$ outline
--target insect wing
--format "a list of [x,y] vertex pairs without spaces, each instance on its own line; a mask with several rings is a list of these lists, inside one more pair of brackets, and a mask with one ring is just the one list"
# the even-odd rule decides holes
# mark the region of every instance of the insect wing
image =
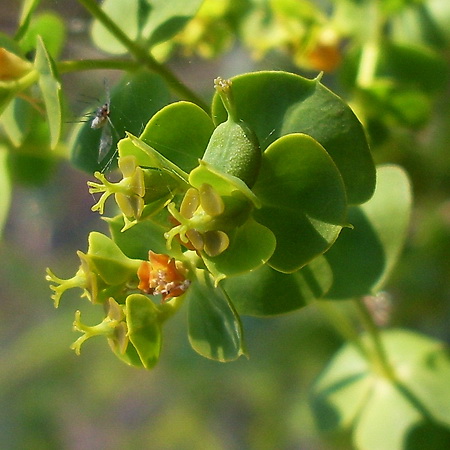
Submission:
[[102,127],[102,131],[100,139],[98,157],[96,162],[101,163],[109,151],[112,145],[113,138],[111,128],[109,121]]

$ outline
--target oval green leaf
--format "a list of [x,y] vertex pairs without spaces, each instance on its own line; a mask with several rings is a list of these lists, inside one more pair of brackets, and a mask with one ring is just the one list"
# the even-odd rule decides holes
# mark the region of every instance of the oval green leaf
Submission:
[[347,205],[344,185],[340,174],[333,161],[323,147],[310,136],[302,134],[292,134],[281,138],[270,145],[264,153],[260,175],[253,189],[263,206],[254,212],[255,219],[267,227],[275,234],[277,245],[275,252],[269,263],[275,269],[284,272],[294,272],[309,262],[315,257],[323,253],[333,244],[346,220]]
[[161,330],[161,326],[158,318],[159,311],[155,304],[147,297],[141,294],[132,294],[126,298],[126,307],[125,311],[129,340],[136,350],[143,365],[146,369],[150,369],[158,362],[160,354],[162,341]]
[[230,246],[222,253],[215,257],[210,257],[203,255],[203,260],[207,268],[216,279],[220,279],[237,275],[254,270],[267,262],[273,254],[276,246],[276,242],[274,234],[266,227],[250,219],[231,233],[230,234]]
[[198,165],[198,161],[202,156],[207,146],[214,129],[214,125],[211,119],[202,108],[192,103],[184,101],[180,101],[169,105],[157,112],[148,123],[139,138],[185,171],[189,172]]
[[122,215],[107,220],[113,240],[125,255],[130,258],[135,259],[148,260],[148,253],[150,249],[157,253],[167,253],[166,241],[163,234],[171,227],[165,227],[150,220],[145,220],[124,231],[120,231],[124,228],[124,220]]
[[312,391],[312,401],[313,409],[319,428],[325,431],[353,428],[355,444],[357,448],[375,449],[379,447],[381,435],[384,448],[404,448],[410,432],[425,420],[421,408],[426,409],[436,422],[450,427],[450,411],[448,399],[450,395],[448,380],[450,373],[450,362],[445,349],[440,342],[418,334],[402,330],[384,331],[382,337],[388,359],[391,363],[399,379],[401,386],[373,372],[371,367],[356,349],[349,344],[341,349],[318,379]]
[[214,287],[214,282],[211,276],[205,271],[197,269],[197,279],[190,287],[187,293],[189,329],[189,340],[194,350],[204,357],[223,362],[234,360],[245,353],[243,345],[243,332],[239,317],[230,301],[220,287]]
[[137,271],[141,261],[130,259],[124,255],[120,248],[108,237],[98,232],[91,232],[89,236],[89,247],[87,256],[92,264],[93,263],[100,277],[106,282],[111,285],[118,285],[124,283],[134,276],[137,278]]
[[46,49],[53,59],[57,59],[62,51],[66,38],[66,25],[62,18],[55,12],[47,12],[34,16],[26,32],[19,43],[24,55],[36,48],[37,42],[37,37],[40,36],[46,44]]

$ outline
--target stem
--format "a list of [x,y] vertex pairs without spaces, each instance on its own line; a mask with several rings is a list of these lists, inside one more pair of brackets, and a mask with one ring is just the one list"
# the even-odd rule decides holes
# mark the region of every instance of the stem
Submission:
[[362,47],[362,53],[360,59],[356,81],[356,85],[362,88],[368,87],[372,84],[375,77],[379,54],[381,40],[382,38],[382,30],[384,23],[384,19],[382,16],[378,0],[373,0],[369,5],[367,23],[369,24],[368,29],[365,35],[366,37],[364,45]]
[[181,97],[196,104],[208,113],[209,109],[205,102],[176,77],[176,75],[165,66],[161,64],[144,48],[129,38],[118,26],[99,6],[94,0],[78,0],[80,4],[90,12],[92,16],[96,18],[114,37],[126,47],[140,65],[144,65],[148,69],[156,73],[165,79],[171,90]]
[[80,71],[104,69],[121,70],[126,71],[139,69],[140,65],[138,63],[130,60],[118,59],[87,59],[85,60],[77,60],[61,61],[57,63],[58,72],[62,74],[67,73]]
[[393,368],[388,359],[386,351],[382,342],[380,332],[365,304],[361,299],[355,299],[354,302],[357,308],[362,323],[372,341],[372,358],[376,368],[387,378],[392,381],[396,381],[396,376]]
[[347,316],[344,314],[331,302],[321,300],[314,303],[323,313],[341,336],[346,340],[352,343],[364,358],[368,358],[369,354],[367,350],[364,346],[355,327],[353,326]]
[[378,43],[373,42],[369,42],[363,45],[361,57],[360,60],[356,84],[361,88],[365,88],[370,87],[374,79],[378,60],[379,51],[379,47]]

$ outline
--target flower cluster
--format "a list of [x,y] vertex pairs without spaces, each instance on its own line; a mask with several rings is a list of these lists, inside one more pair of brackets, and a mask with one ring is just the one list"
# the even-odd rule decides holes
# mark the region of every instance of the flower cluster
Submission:
[[[321,297],[330,287],[332,275],[322,255],[330,249],[347,223],[348,204],[365,202],[372,195],[374,179],[373,165],[360,123],[346,105],[322,86],[319,79],[309,80],[290,74],[274,72],[260,72],[228,80],[216,79],[212,119],[200,107],[188,102],[175,102],[163,108],[152,117],[139,137],[129,134],[117,144],[118,166],[123,178],[117,182],[110,181],[104,173],[94,173],[99,182],[89,182],[89,193],[102,195],[92,209],[103,213],[106,200],[113,195],[121,214],[107,220],[113,239],[91,232],[87,254],[79,253],[81,264],[76,276],[65,281],[48,272],[47,279],[55,284],[53,297],[56,307],[62,294],[67,288],[80,287],[91,302],[103,304],[107,312],[104,321],[93,327],[82,325],[78,314],[75,327],[84,334],[75,346],[77,350],[88,337],[100,334],[106,336],[117,356],[131,365],[152,367],[158,359],[161,343],[161,324],[187,300],[189,311],[189,339],[194,349],[204,356],[221,361],[235,359],[245,352],[239,313],[264,315],[291,311],[305,303],[296,299]],[[363,176],[353,180],[354,170],[341,162],[342,147],[351,153],[355,165]],[[333,131],[322,124],[342,116],[342,130],[350,130],[336,139]],[[279,298],[281,284],[290,295]],[[316,124],[318,109],[326,115]],[[315,131],[308,136],[303,130]],[[153,301],[156,295],[162,302]],[[320,143],[312,135],[320,136]]]

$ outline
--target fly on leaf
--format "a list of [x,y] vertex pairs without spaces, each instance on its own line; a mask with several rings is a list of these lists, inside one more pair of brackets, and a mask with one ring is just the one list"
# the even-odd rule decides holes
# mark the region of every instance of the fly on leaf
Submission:
[[92,129],[102,129],[100,140],[99,147],[97,162],[101,163],[110,149],[113,141],[112,130],[116,131],[111,121],[110,117],[110,101],[109,92],[107,89],[107,100],[102,106],[97,109],[95,113],[95,117],[92,119],[91,126]]

